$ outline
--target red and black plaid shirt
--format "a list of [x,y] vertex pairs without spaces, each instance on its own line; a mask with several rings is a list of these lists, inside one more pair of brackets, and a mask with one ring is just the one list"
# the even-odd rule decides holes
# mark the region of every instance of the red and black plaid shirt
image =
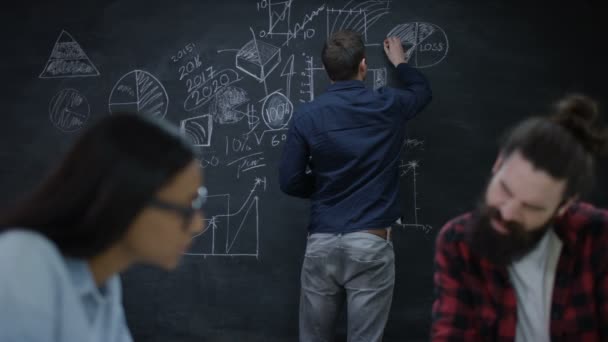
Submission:
[[[514,341],[517,323],[515,290],[510,282],[507,269],[478,256],[471,250],[466,238],[466,227],[472,216],[467,214],[450,221],[443,227],[437,238],[434,277],[436,296],[433,306],[432,341]],[[608,211],[598,209],[586,203],[579,203],[572,206],[554,225],[554,231],[564,243],[556,271],[550,316],[550,333],[552,341],[575,341],[579,342],[608,341]]]

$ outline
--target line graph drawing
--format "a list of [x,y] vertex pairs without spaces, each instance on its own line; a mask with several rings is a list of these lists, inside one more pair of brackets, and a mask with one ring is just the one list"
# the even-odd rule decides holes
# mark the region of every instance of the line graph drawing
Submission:
[[240,49],[236,55],[236,67],[240,70],[264,84],[265,94],[268,94],[266,83],[266,79],[281,62],[281,49],[271,44],[257,40],[252,29],[250,28],[253,38]]
[[[409,161],[401,160],[399,166],[399,173],[400,177],[410,176],[412,189],[412,202],[413,222],[404,222],[402,217],[395,224],[395,226],[406,228],[413,228],[422,230],[426,235],[432,231],[433,227],[427,224],[419,223],[419,212],[421,209],[418,205],[418,186],[417,182],[418,170],[420,168],[420,164],[418,160],[411,160]],[[423,150],[424,142],[416,139],[406,139],[402,146],[402,150],[406,149],[410,150],[416,148]]]
[[399,167],[401,177],[405,176],[409,174],[411,176],[413,187],[413,223],[404,223],[400,217],[399,221],[395,224],[404,228],[417,228],[428,234],[432,229],[431,225],[423,224],[419,223],[418,217],[418,213],[420,209],[417,202],[418,193],[417,186],[417,169],[419,168],[419,164],[417,160],[413,160],[408,162],[402,161]]
[[180,121],[180,129],[183,134],[190,140],[193,146],[202,147],[209,147],[211,144],[211,140],[213,129],[213,119],[211,114],[207,114],[195,117]]
[[268,35],[272,37],[275,35],[288,35],[291,26],[290,22],[291,18],[291,7],[293,0],[274,2],[271,0],[266,1],[261,4],[261,8],[268,8],[268,23],[269,25],[267,30],[260,33],[261,37],[262,36]]
[[444,30],[435,24],[424,22],[414,22],[397,25],[386,36],[398,36],[407,50],[406,54],[410,64],[418,68],[424,68],[436,65],[442,61],[447,55],[449,47],[449,43],[448,38]]
[[231,212],[230,206],[231,202],[231,194],[212,195],[208,196],[207,212],[209,218],[204,219],[208,229],[202,233],[193,237],[191,249],[184,255],[195,256],[203,256],[258,257],[260,253],[259,246],[259,234],[260,222],[259,218],[260,202],[259,193],[266,190],[267,180],[263,178],[255,178],[253,186],[243,203],[236,212]]
[[109,109],[111,113],[122,111],[130,111],[139,112],[153,117],[164,118],[168,109],[169,99],[166,91],[162,83],[154,75],[142,70],[133,70],[124,75],[117,81],[112,90],[109,99]]
[[44,68],[39,76],[40,79],[49,78],[65,78],[80,77],[99,76],[99,72],[76,40],[66,31],[62,30],[57,39],[50,55]]
[[309,13],[304,15],[304,17],[301,22],[297,22],[293,27],[293,29],[290,28],[287,32],[286,39],[284,43],[281,46],[289,45],[289,42],[299,36],[300,32],[304,39],[310,39],[314,37],[317,31],[313,28],[306,28],[307,25],[320,15],[320,14],[327,6],[323,4],[317,8]]
[[276,36],[284,36],[286,41],[280,46],[287,46],[292,39],[300,36],[306,39],[310,39],[314,37],[316,32],[314,28],[305,27],[325,9],[325,3],[309,13],[305,14],[302,20],[295,23],[292,27],[291,18],[291,8],[294,0],[282,1],[262,0],[257,3],[257,11],[267,9],[268,19],[268,28],[265,30],[260,30],[258,35],[262,38],[268,36],[273,39]]
[[50,121],[60,130],[64,132],[73,132],[83,127],[90,115],[90,107],[87,99],[75,89],[68,88],[60,91],[52,98],[49,104],[49,109]]
[[342,9],[328,8],[326,11],[327,38],[336,31],[348,29],[363,33],[364,42],[368,42],[368,30],[385,15],[389,14],[390,6],[390,1],[367,0],[349,8],[354,0],[350,0]]

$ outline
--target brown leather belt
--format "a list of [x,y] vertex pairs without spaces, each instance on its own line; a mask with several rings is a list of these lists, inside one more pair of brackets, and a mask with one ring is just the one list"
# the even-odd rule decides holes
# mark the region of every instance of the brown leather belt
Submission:
[[362,232],[372,234],[380,237],[386,240],[390,240],[391,232],[390,233],[391,228],[381,228],[377,229],[371,229],[359,231]]

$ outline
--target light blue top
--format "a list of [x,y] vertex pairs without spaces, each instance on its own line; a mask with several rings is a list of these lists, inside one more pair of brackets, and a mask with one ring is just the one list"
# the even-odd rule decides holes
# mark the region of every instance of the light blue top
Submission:
[[36,341],[57,342],[131,342],[132,338],[127,326],[122,305],[120,280],[118,275],[113,276],[101,287],[97,287],[87,263],[83,260],[63,257],[54,244],[40,234],[24,230],[11,230],[0,234],[0,342],[17,341],[32,342]]

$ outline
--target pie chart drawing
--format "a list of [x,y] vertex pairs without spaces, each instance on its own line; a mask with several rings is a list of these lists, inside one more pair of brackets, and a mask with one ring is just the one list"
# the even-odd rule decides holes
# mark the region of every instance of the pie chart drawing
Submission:
[[76,131],[84,126],[88,119],[90,114],[90,107],[87,99],[76,90],[74,89],[68,88],[60,91],[52,98],[49,104],[49,109],[50,121],[60,130],[64,132],[72,132]]
[[387,37],[395,36],[399,37],[402,43],[407,50],[407,55],[409,59],[408,63],[413,66],[419,68],[424,68],[436,65],[442,61],[447,55],[449,47],[449,42],[446,34],[444,30],[438,26],[434,24],[426,22],[412,22],[398,25],[387,34]]
[[168,109],[169,99],[166,90],[160,81],[150,73],[142,70],[134,70],[121,77],[112,89],[109,100],[109,109],[111,113],[124,112],[137,112],[149,116],[160,118],[164,118]]

